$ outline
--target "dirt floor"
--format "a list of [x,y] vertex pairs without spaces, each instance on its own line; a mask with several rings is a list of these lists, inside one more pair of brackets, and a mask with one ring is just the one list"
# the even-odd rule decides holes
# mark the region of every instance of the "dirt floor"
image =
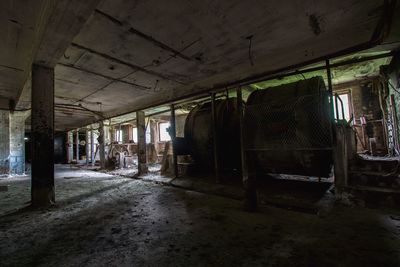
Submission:
[[0,192],[0,266],[400,266],[400,212],[392,210],[358,208],[333,205],[325,214],[293,211],[271,205],[264,205],[258,213],[249,213],[242,211],[242,202],[234,199],[177,188],[163,184],[128,178],[63,166],[56,166],[56,194],[57,204],[48,209],[34,210],[22,208],[28,204],[30,183],[28,177],[15,177],[0,180],[0,186],[8,185],[8,192]]

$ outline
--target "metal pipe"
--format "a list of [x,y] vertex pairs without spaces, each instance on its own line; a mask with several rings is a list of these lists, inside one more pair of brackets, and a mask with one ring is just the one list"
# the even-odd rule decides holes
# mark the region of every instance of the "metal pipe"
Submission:
[[171,111],[170,121],[171,133],[172,148],[173,154],[174,175],[175,178],[177,178],[179,173],[178,172],[178,161],[176,151],[176,123],[175,110],[175,106],[172,104],[170,109]]
[[241,158],[242,176],[243,183],[244,187],[247,183],[248,177],[248,171],[247,167],[245,150],[244,143],[244,137],[243,116],[243,109],[242,90],[240,86],[236,91],[237,97],[237,108],[239,116],[240,137]]
[[[342,100],[337,93],[336,95],[335,95],[338,100],[340,101],[341,105],[342,116],[342,120],[345,120],[344,105]],[[339,115],[337,115],[337,116],[339,120]]]
[[334,141],[335,141],[335,137],[334,130],[335,128],[334,121],[335,123],[334,116],[333,89],[332,80],[330,62],[328,58],[325,62],[326,64],[326,68],[328,84],[328,91],[330,102],[330,118],[331,124],[330,122],[331,128],[331,140]]
[[339,120],[338,105],[337,101],[338,97],[338,96],[336,93],[334,99],[335,103],[335,107],[336,115],[336,120]]

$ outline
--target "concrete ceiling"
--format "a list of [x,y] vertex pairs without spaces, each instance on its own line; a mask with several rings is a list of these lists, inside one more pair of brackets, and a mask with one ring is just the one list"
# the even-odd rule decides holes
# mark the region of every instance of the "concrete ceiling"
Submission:
[[[219,1],[211,0],[195,1],[173,0],[169,1],[153,0],[142,1],[120,0],[89,1],[90,5],[83,1],[59,1],[64,2],[75,2],[76,10],[72,4],[63,7],[78,17],[75,31],[70,31],[68,27],[58,27],[58,37],[62,36],[67,44],[61,53],[46,53],[46,46],[40,45],[38,49],[31,48],[38,38],[38,31],[45,1],[9,1],[2,1],[0,32],[6,41],[0,44],[0,98],[18,101],[17,108],[29,108],[30,96],[29,65],[33,56],[46,62],[56,59],[55,80],[56,126],[60,129],[78,127],[100,118],[97,114],[101,112],[106,117],[113,116],[203,92],[258,74],[309,61],[370,41],[385,10],[383,0],[318,1],[314,0],[278,1],[253,0],[245,1],[235,0]],[[47,21],[49,25],[54,25],[54,21]]]

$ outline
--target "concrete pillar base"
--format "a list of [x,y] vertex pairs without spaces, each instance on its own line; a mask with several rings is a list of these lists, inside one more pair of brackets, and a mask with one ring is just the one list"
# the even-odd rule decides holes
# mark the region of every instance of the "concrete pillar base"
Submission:
[[138,167],[138,171],[139,175],[147,174],[148,172],[148,168],[146,164],[139,164]]
[[36,189],[32,191],[31,202],[31,206],[34,207],[44,207],[52,205],[55,203],[55,192],[54,187],[46,187],[42,188],[36,188]]

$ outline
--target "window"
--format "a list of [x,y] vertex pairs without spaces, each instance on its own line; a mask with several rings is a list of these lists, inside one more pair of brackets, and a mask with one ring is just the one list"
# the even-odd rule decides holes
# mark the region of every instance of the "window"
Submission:
[[149,125],[147,125],[146,132],[146,142],[147,144],[151,143],[151,130]]
[[[138,142],[137,129],[135,126],[133,129],[132,127],[132,140],[136,143]],[[146,142],[147,144],[151,143],[151,140],[150,127],[147,127],[146,132]]]
[[122,130],[116,130],[115,135],[115,140],[118,142],[122,142]]
[[168,122],[161,122],[163,123],[159,123],[159,139],[161,142],[166,141],[170,141],[171,139],[171,138],[167,130],[170,126],[170,123]]
[[132,127],[132,139],[136,144],[138,142],[137,129],[135,126],[133,129]]
[[[351,116],[350,102],[350,98],[348,93],[344,93],[346,94],[339,94],[338,97],[341,98],[337,100],[337,104],[339,116],[339,120],[343,118],[342,110],[342,106],[340,100],[344,103],[343,104],[344,118],[348,121],[350,120]],[[335,107],[334,108],[334,115],[335,119],[338,119],[338,117],[336,113],[336,103],[334,102]]]

